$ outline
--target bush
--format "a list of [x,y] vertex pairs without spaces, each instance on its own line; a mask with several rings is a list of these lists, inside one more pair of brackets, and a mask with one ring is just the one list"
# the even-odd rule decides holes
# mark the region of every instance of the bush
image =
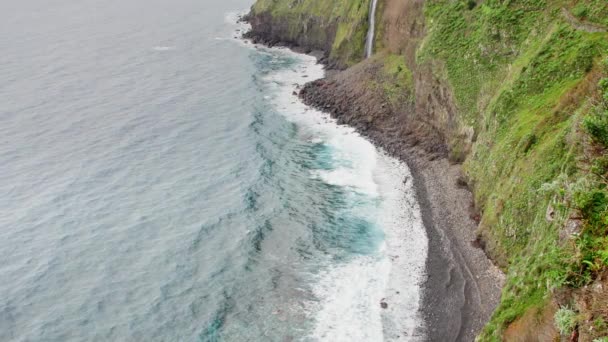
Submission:
[[588,16],[589,12],[588,8],[583,4],[581,3],[574,7],[572,12],[574,16],[575,16],[578,18],[585,18]]
[[605,103],[604,104],[605,106],[608,105],[608,78],[604,78],[602,79],[601,79],[598,85],[600,89],[603,93],[603,99]]
[[600,215],[605,211],[608,206],[608,196],[604,190],[600,189],[593,189],[588,191],[581,191],[575,194],[575,204],[578,209],[580,209],[586,219],[593,222],[598,220]]
[[467,2],[467,6],[468,10],[470,10],[474,9],[477,5],[476,1],[472,0],[468,0]]
[[592,139],[596,142],[608,147],[608,111],[604,110],[598,110],[597,112],[585,118],[583,123],[585,128],[590,135]]
[[591,167],[590,171],[595,175],[601,177],[605,177],[603,176],[608,175],[608,155],[604,155],[599,157],[598,157],[592,161]]
[[[597,317],[593,322],[593,327],[598,330],[600,331],[605,329],[607,328],[606,323],[603,319],[602,317]],[[606,342],[608,342],[607,340]]]
[[[606,92],[608,91],[608,78],[604,78],[600,80],[598,84],[599,88],[603,91]],[[608,64],[608,63],[604,62],[604,63]]]
[[567,335],[573,332],[577,324],[577,315],[575,311],[568,307],[562,307],[555,313],[554,318],[555,325],[562,335]]

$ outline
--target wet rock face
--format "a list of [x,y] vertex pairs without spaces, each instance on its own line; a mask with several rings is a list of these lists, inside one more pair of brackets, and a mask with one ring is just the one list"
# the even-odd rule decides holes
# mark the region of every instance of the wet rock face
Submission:
[[344,66],[337,61],[329,58],[337,29],[337,22],[328,22],[322,18],[311,16],[300,18],[295,22],[293,18],[283,17],[274,17],[270,12],[263,12],[259,13],[250,13],[242,19],[251,25],[251,30],[243,35],[245,38],[250,39],[255,43],[263,44],[269,46],[285,46],[296,49],[301,52],[308,53],[312,51],[322,51],[323,53],[321,60],[331,68],[342,69]]

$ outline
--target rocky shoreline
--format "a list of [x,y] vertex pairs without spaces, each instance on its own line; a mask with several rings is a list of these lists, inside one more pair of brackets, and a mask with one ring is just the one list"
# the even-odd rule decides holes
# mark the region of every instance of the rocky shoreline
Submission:
[[[329,113],[341,124],[349,125],[392,156],[406,162],[412,172],[415,187],[429,241],[429,253],[426,264],[427,279],[424,285],[421,309],[425,322],[425,331],[420,331],[415,335],[424,335],[430,341],[473,341],[490,317],[500,300],[500,293],[504,280],[504,275],[487,257],[479,245],[476,233],[477,224],[472,195],[460,170],[460,166],[448,161],[448,150],[441,132],[430,123],[424,122],[409,115],[415,110],[413,101],[404,100],[394,104],[387,100],[382,90],[369,87],[370,81],[377,77],[381,67],[372,58],[343,71],[338,71],[328,58],[328,51],[319,46],[305,47],[294,41],[283,41],[266,30],[255,30],[243,35],[253,42],[270,46],[286,46],[297,52],[312,54],[329,69],[326,78],[308,83],[300,91],[300,96],[306,104]],[[409,90],[403,89],[405,95]]]
[[[382,97],[369,91],[357,91],[353,82],[361,82],[344,75],[334,74],[325,79],[309,83],[301,90],[300,95],[305,103],[330,113],[339,123],[349,125],[393,156],[407,163],[414,178],[414,183],[429,241],[429,254],[426,265],[427,278],[421,307],[427,331],[423,332],[429,341],[472,341],[487,321],[498,303],[504,278],[500,270],[494,266],[477,243],[475,214],[472,195],[461,175],[460,166],[448,161],[447,152],[441,141],[440,135],[423,123],[412,123],[392,110],[390,105]],[[359,70],[354,70],[353,75],[362,75]]]
[[[249,14],[240,17],[238,20],[249,24],[256,29],[242,33],[242,38],[250,40],[253,44],[258,44],[270,47],[285,47],[297,52],[315,56],[319,61],[329,69],[334,70],[343,69],[343,66],[334,60],[330,59],[331,44],[329,40],[323,40],[307,39],[308,35],[304,36],[300,36],[295,39],[290,39],[282,34],[288,30],[288,23],[277,23],[266,13],[256,16]],[[336,29],[335,25],[327,28],[327,34],[331,35],[335,34]],[[309,26],[316,26],[314,22]]]

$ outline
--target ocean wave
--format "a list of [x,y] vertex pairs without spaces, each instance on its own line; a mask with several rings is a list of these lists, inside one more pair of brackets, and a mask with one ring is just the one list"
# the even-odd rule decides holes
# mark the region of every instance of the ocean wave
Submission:
[[[301,102],[296,95],[298,88],[308,81],[323,77],[324,71],[313,57],[299,55],[284,49],[261,49],[274,54],[276,58],[265,56],[266,61],[274,66],[260,80],[269,95],[268,100],[276,110],[298,126],[299,134],[317,146],[324,146],[332,153],[326,158],[324,167],[311,170],[311,176],[329,185],[344,189],[346,198],[350,203],[332,210],[328,215],[333,223],[328,229],[341,230],[346,237],[344,249],[355,253],[346,258],[330,259],[316,276],[313,291],[318,300],[311,315],[315,323],[309,339],[324,341],[413,341],[423,337],[413,335],[422,322],[419,316],[419,305],[428,243],[413,190],[402,181],[410,176],[407,166],[389,157],[349,127],[339,125],[327,114],[308,107]],[[357,238],[375,247],[357,252]],[[372,243],[379,235],[369,233],[375,230],[383,232],[379,244]],[[323,238],[327,244],[334,237],[330,234]]]

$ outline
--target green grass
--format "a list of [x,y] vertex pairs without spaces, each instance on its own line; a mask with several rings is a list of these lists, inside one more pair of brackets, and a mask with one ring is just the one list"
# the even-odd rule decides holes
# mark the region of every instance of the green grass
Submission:
[[477,128],[480,109],[484,108],[489,95],[495,93],[506,73],[506,65],[516,57],[529,38],[538,34],[528,29],[534,25],[542,28],[545,20],[543,15],[545,5],[518,5],[504,5],[502,1],[489,0],[470,10],[467,1],[434,0],[427,3],[426,9],[427,25],[429,32],[418,54],[418,61],[422,63],[428,60],[439,59],[445,63],[448,79],[454,92],[463,123]]
[[392,54],[385,52],[381,52],[371,57],[371,63],[377,67],[377,71],[371,72],[370,77],[366,82],[366,88],[383,95],[386,102],[391,106],[393,111],[397,113],[410,108],[414,103],[414,82],[412,73],[406,63],[404,56]]
[[[417,54],[417,63],[431,62],[443,66],[445,76],[454,93],[460,117],[460,126],[473,126],[479,135],[472,154],[465,163],[465,169],[474,186],[476,202],[483,212],[480,233],[487,242],[488,251],[507,273],[507,282],[503,291],[501,303],[481,336],[481,340],[499,340],[505,327],[532,308],[544,305],[554,289],[565,286],[576,287],[589,283],[602,261],[604,240],[597,240],[598,232],[587,233],[596,221],[604,220],[603,207],[605,198],[596,181],[589,180],[586,187],[573,185],[581,178],[588,179],[579,166],[585,137],[578,124],[589,113],[589,99],[576,93],[586,77],[598,63],[598,57],[608,52],[608,36],[604,33],[588,33],[576,30],[563,20],[560,9],[566,2],[533,0],[507,1],[489,0],[472,7],[467,1],[432,0],[427,3],[425,12],[428,34]],[[571,243],[559,243],[559,232],[572,210],[589,208],[585,218],[586,229]],[[603,137],[606,126],[604,116],[596,116],[585,120]],[[571,190],[570,197],[580,198],[579,203],[564,204],[559,194],[566,188]],[[552,222],[545,219],[548,205],[556,207],[556,218]],[[553,191],[547,191],[549,183],[554,185]]]
[[[362,60],[364,56],[364,50],[365,38],[368,27],[369,0],[308,0],[304,1],[282,0],[257,0],[253,7],[254,13],[270,12],[275,18],[283,17],[289,19],[290,27],[290,33],[294,38],[303,31],[319,30],[312,34],[323,35],[328,25],[337,24],[337,30],[332,46],[331,57],[338,61],[346,66],[352,65]],[[314,18],[314,24],[310,27],[305,27],[309,18]]]
[[573,0],[567,2],[564,7],[570,10],[573,15],[581,20],[608,27],[608,2],[604,0]]
[[398,106],[400,102],[409,102],[413,101],[413,81],[412,74],[407,66],[403,56],[390,54],[380,58],[383,64],[381,74],[379,78],[382,82],[383,90],[389,101],[394,106]]

